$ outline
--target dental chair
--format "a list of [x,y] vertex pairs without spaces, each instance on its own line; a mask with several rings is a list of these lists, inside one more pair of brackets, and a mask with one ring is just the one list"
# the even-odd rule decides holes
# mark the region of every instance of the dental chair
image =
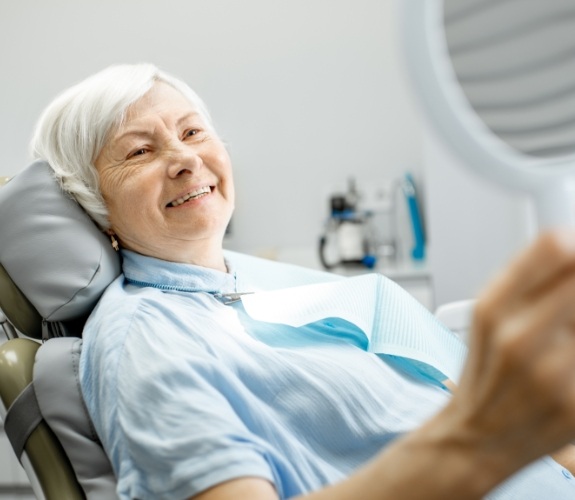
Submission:
[[120,274],[120,259],[105,237],[78,204],[63,193],[45,162],[36,162],[11,179],[0,191],[0,323],[9,340],[0,345],[0,412],[6,433],[18,458],[25,469],[37,498],[49,500],[114,499],[116,482],[111,466],[95,433],[80,394],[77,369],[82,345],[81,332],[86,318],[109,283]]
[[[108,240],[76,202],[61,190],[47,162],[35,162],[11,179],[9,183],[0,189],[0,324],[9,340],[0,345],[0,415],[13,449],[25,470],[37,498],[46,500],[117,499],[115,476],[90,420],[79,389],[78,366],[82,345],[81,332],[86,319],[105,289],[121,272],[120,257],[112,248]],[[472,301],[441,307],[437,312],[440,319],[460,334],[468,324]]]

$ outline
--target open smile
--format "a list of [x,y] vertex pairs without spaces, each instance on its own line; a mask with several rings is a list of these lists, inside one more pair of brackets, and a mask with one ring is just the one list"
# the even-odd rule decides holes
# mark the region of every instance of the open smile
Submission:
[[213,189],[213,186],[204,186],[189,193],[172,201],[165,206],[170,207],[176,207],[181,205],[191,200],[197,199],[211,193]]

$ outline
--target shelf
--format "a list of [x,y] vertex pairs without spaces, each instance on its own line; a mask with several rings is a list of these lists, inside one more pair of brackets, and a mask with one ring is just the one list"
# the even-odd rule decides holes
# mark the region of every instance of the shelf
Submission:
[[392,265],[378,265],[371,269],[362,266],[346,267],[341,266],[333,269],[330,271],[346,276],[352,276],[374,272],[382,274],[393,280],[399,281],[406,280],[430,280],[430,274],[429,268],[425,262],[406,262]]

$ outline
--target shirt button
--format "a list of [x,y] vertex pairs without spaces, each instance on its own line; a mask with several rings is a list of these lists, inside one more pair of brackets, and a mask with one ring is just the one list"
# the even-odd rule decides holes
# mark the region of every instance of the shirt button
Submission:
[[562,473],[566,479],[572,479],[573,477],[573,476],[568,470],[564,469],[562,469]]

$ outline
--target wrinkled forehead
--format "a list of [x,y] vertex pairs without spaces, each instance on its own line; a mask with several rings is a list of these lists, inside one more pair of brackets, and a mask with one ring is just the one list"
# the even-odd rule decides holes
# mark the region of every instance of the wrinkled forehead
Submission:
[[188,95],[166,82],[157,80],[146,93],[128,106],[118,118],[108,134],[106,143],[112,141],[129,129],[145,123],[147,119],[152,119],[162,114],[171,114],[176,118],[194,115],[201,119],[205,127],[212,129],[211,121],[204,108],[203,103],[199,102],[193,95]]
[[159,114],[169,112],[175,114],[186,114],[195,113],[201,115],[201,111],[195,102],[167,83],[159,81],[153,84],[151,88],[141,97],[128,106],[122,115],[117,127],[117,131],[127,128],[133,124]]

